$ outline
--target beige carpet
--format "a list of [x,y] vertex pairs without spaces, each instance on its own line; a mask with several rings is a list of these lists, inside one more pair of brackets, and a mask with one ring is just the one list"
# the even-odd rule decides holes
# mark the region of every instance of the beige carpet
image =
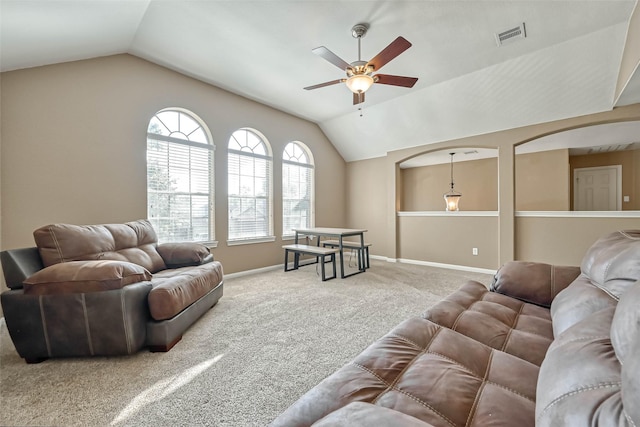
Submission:
[[286,274],[281,270],[227,279],[223,295],[219,303],[186,332],[181,342],[168,353],[151,353],[144,351],[125,357],[66,359],[51,359],[39,364],[27,365],[16,353],[3,323],[0,333],[0,425],[155,426],[209,425],[214,426],[265,426],[301,395],[324,378],[350,360],[372,342],[408,316],[417,315],[470,278],[489,285],[491,275],[372,260],[371,267],[366,273],[321,283],[313,265]]

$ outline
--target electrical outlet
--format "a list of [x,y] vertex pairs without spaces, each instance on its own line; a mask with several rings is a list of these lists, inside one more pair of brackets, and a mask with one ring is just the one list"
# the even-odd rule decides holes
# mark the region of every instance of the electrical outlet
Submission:
[[472,255],[477,256],[478,254],[478,248],[472,248]]

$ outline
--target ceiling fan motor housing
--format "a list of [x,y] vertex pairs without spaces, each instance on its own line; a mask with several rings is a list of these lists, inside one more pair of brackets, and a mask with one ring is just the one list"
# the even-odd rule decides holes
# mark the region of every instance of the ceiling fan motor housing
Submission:
[[373,68],[370,64],[369,66],[367,61],[355,61],[350,64],[350,67],[346,69],[347,76],[350,77],[354,75],[369,74],[373,73]]

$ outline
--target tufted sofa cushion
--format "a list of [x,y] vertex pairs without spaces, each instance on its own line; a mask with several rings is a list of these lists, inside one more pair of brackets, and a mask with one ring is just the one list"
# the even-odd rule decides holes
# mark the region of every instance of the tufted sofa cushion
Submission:
[[491,348],[470,338],[421,318],[410,318],[374,343],[353,360],[312,389],[273,422],[273,426],[308,426],[352,402],[365,402],[400,412],[436,427],[498,425],[493,423],[508,420],[512,426],[533,425],[535,409],[535,388],[539,368],[533,364],[506,353]]
[[492,348],[509,353],[539,366],[544,358],[546,352],[553,339],[552,325],[549,310],[539,306],[521,301],[508,296],[489,291],[483,284],[470,280],[458,290],[428,309],[422,316],[428,320],[472,338]]
[[34,238],[45,267],[64,262],[83,260],[106,260],[125,261],[140,265],[152,273],[165,269],[166,265],[157,250],[157,236],[149,220],[140,220],[123,224],[87,225],[82,226],[67,224],[55,224],[44,226],[34,231]]

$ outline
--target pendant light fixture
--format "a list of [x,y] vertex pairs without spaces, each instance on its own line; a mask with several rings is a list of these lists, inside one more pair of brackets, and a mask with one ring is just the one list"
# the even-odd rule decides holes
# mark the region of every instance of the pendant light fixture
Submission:
[[446,211],[458,211],[459,209],[458,204],[462,194],[454,190],[453,169],[453,157],[455,153],[451,152],[453,153],[449,153],[451,157],[450,169],[451,177],[450,187],[450,191],[444,194],[444,198],[446,203]]

